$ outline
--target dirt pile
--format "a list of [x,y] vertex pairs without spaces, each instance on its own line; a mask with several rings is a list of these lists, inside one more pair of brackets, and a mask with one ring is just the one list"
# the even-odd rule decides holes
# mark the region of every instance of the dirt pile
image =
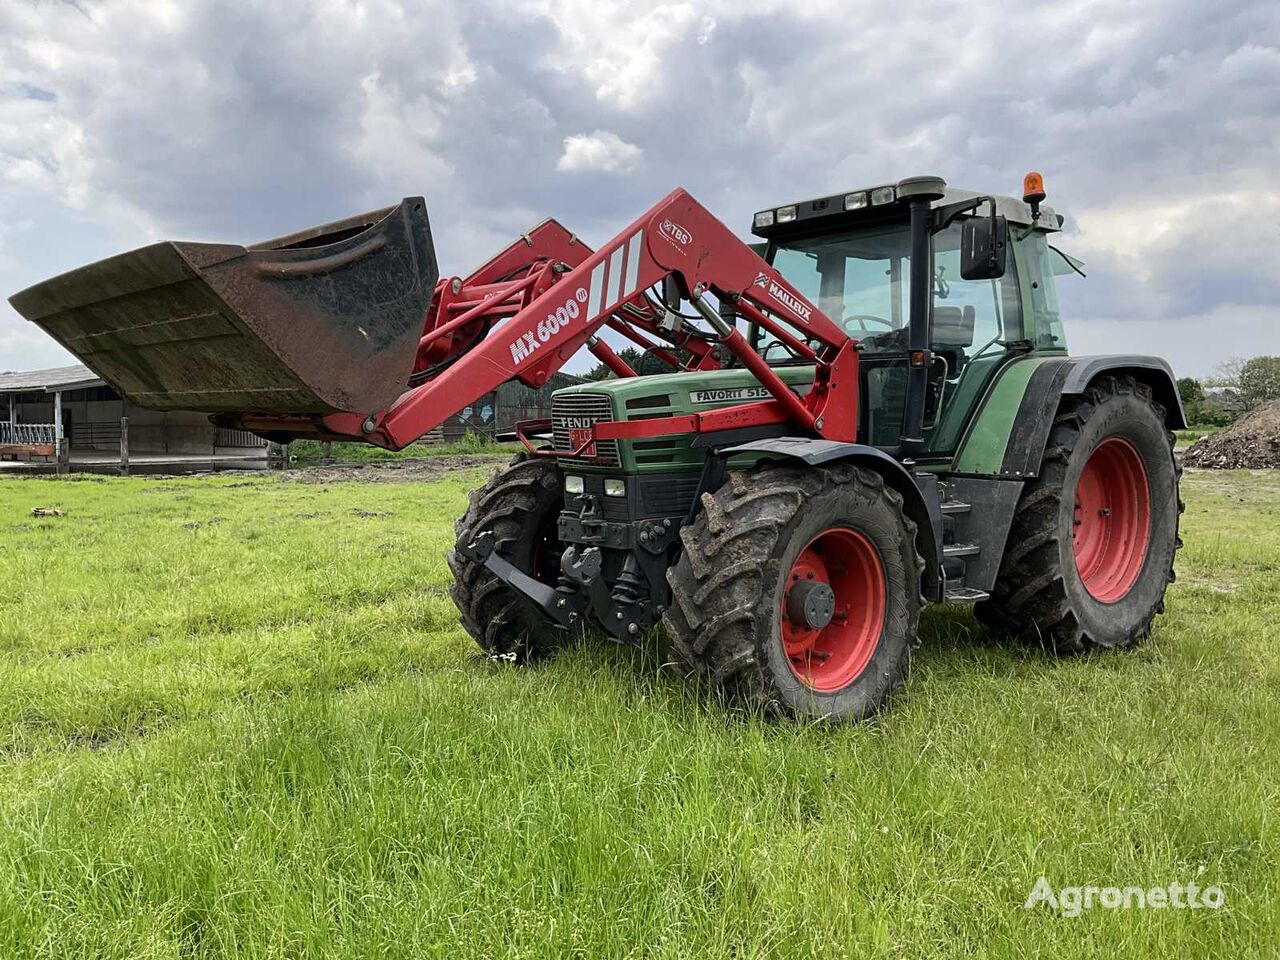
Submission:
[[1280,468],[1280,401],[1275,401],[1256,409],[1219,434],[1203,438],[1192,445],[1184,454],[1183,462],[1186,466],[1212,469],[1261,468]]

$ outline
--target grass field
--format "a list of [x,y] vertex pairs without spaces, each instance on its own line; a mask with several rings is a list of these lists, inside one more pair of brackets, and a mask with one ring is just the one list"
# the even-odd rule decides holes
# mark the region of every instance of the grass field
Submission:
[[[0,957],[931,957],[1246,957],[1275,955],[1280,933],[1280,475],[1189,474],[1179,579],[1150,644],[1133,653],[1062,662],[993,641],[961,609],[930,610],[910,684],[892,712],[865,726],[774,726],[724,710],[661,669],[660,650],[633,651],[586,643],[531,671],[485,662],[454,622],[443,555],[475,472],[440,483],[307,483],[278,478],[0,480]],[[1022,905],[1040,875],[1053,886],[1215,884],[1226,892],[1222,910],[1092,910],[1074,919]],[[64,517],[31,518],[31,507],[60,507]]]

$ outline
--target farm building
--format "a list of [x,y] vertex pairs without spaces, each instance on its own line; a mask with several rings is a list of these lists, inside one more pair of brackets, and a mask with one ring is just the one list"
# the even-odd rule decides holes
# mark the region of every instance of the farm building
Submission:
[[[168,456],[184,458],[265,456],[266,442],[246,431],[215,427],[204,414],[195,412],[157,412],[134,406],[85,366],[77,365],[41,370],[0,373],[0,457],[55,460],[59,440],[65,441],[64,457],[70,464],[104,462],[120,454],[122,424],[127,417],[128,447],[132,454],[145,457]],[[424,439],[453,441],[470,432],[492,437],[512,432],[516,421],[549,417],[551,391],[580,381],[575,377],[557,373],[539,390],[511,382],[463,407]]]
[[138,454],[212,455],[245,455],[265,448],[266,443],[248,432],[216,428],[204,414],[192,412],[155,412],[131,404],[85,366],[74,365],[42,370],[0,373],[0,452],[18,456],[53,458],[59,441],[65,441],[66,454],[73,464],[78,460],[102,459],[99,455],[119,452],[123,417],[128,419],[128,447]]

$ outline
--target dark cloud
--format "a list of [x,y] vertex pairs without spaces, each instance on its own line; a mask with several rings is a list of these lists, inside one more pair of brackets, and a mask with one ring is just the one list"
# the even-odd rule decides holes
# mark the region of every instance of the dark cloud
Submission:
[[[704,2],[662,4],[551,0],[531,4],[318,0],[314,2],[105,0],[69,5],[10,3],[0,9],[0,280],[7,292],[89,259],[162,236],[251,241],[423,192],[428,197],[444,270],[461,271],[545,215],[554,215],[592,242],[604,239],[675,185],[686,185],[736,227],[767,204],[931,170],[958,184],[1014,193],[1026,168],[1042,169],[1056,205],[1071,215],[1063,245],[1089,262],[1090,279],[1064,286],[1064,302],[1080,321],[1076,348],[1102,349],[1138,330],[1167,330],[1161,348],[1202,374],[1226,356],[1280,350],[1276,271],[1269,261],[1280,221],[1280,13],[1273,1],[1212,4],[1062,2],[967,4]],[[0,318],[0,368],[58,361],[57,350],[6,311]],[[1199,335],[1208,317],[1222,330],[1210,346]]]

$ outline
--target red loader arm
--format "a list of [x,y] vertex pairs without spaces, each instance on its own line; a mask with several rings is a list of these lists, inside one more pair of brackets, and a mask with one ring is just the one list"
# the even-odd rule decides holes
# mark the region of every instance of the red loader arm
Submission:
[[[680,417],[596,424],[594,438],[605,439],[789,422],[800,432],[851,441],[856,431],[857,359],[853,340],[685,191],[678,188],[594,253],[551,219],[517,241],[466,279],[441,280],[435,289],[408,389],[389,407],[374,414],[336,413],[318,417],[238,416],[238,424],[258,432],[359,440],[396,450],[406,446],[468,403],[512,379],[539,387],[585,345],[620,377],[635,374],[596,334],[605,324],[680,369],[674,347],[690,354],[685,369],[712,369],[720,361],[714,340],[690,330],[671,330],[662,324],[667,310],[646,292],[668,277],[715,331],[720,343],[753,373],[774,399]],[[762,326],[816,366],[813,388],[802,398],[787,387],[732,324],[707,303],[710,292],[731,318],[734,313]]]

